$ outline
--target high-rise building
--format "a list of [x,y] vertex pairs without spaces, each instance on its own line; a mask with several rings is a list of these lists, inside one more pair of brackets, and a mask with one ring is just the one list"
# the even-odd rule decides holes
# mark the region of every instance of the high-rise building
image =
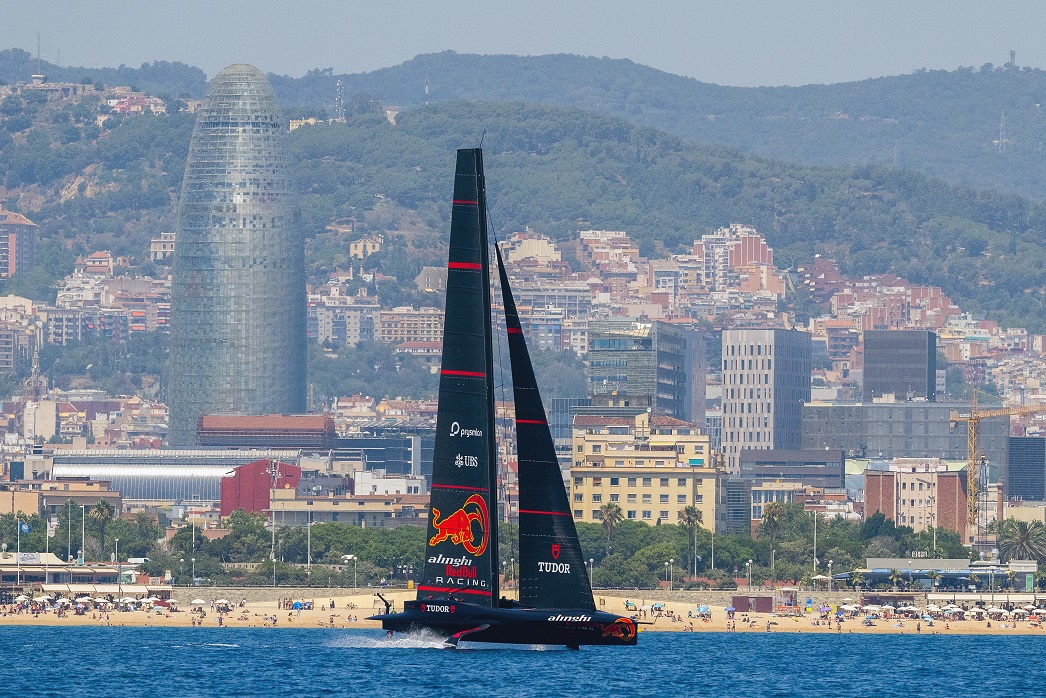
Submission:
[[863,382],[863,397],[868,402],[892,393],[898,400],[920,399],[930,401],[936,401],[936,370],[937,338],[935,333],[921,330],[867,330],[863,333],[864,355]]
[[248,65],[231,65],[214,77],[197,116],[184,177],[173,260],[171,373],[169,382],[170,444],[182,446],[193,445],[198,419],[205,414],[295,414],[305,410],[305,286],[303,241],[297,223],[294,189],[287,169],[286,124],[269,81],[258,69]]
[[1009,498],[1030,501],[1043,501],[1046,497],[1046,439],[1039,437],[1009,437],[1007,494]]
[[7,278],[17,273],[28,271],[37,263],[37,251],[38,231],[37,226],[24,216],[14,212],[6,210],[0,204],[0,278]]
[[740,454],[742,449],[799,449],[801,445],[802,409],[811,396],[811,342],[809,333],[782,329],[730,329],[722,332],[723,415],[722,448],[725,453],[727,472],[737,475],[740,471]]
[[626,401],[631,405],[650,406],[654,412],[699,424],[704,422],[705,351],[702,336],[687,328],[667,323],[614,319],[590,321],[588,329],[589,392],[594,404],[617,404]]

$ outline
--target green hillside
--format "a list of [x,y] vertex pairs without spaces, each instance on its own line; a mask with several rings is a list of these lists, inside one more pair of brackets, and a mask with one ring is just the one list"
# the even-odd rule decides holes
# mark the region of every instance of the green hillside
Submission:
[[[625,229],[637,238],[644,253],[681,251],[706,230],[733,222],[751,223],[765,233],[783,266],[811,259],[816,252],[836,257],[851,275],[892,271],[916,283],[940,285],[967,309],[1040,330],[1046,326],[1046,256],[1042,247],[1046,210],[1039,203],[951,186],[911,172],[882,167],[836,168],[800,166],[747,156],[733,150],[693,144],[666,133],[583,111],[512,103],[446,103],[400,113],[395,126],[376,113],[357,116],[344,125],[305,127],[291,137],[313,280],[320,281],[331,268],[345,265],[345,234],[325,230],[331,221],[355,221],[357,237],[365,231],[386,231],[391,245],[376,261],[384,272],[408,283],[423,263],[440,259],[439,238],[447,229],[454,148],[485,144],[494,229],[504,235],[527,226],[564,240],[580,227]],[[25,103],[14,116],[6,115],[0,103],[0,123],[31,113],[32,126],[0,142],[0,179],[5,187],[5,205],[19,208],[40,224],[49,251],[40,279],[65,272],[74,253],[101,247],[143,258],[150,237],[174,226],[174,207],[192,126],[192,117],[183,114],[113,120],[95,141],[86,138],[92,126],[71,108]]]

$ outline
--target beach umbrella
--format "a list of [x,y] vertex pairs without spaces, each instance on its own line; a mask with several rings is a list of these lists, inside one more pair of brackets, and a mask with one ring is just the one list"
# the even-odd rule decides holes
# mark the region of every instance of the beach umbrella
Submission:
[[224,599],[219,599],[215,601],[215,605],[223,605],[227,606],[231,605],[231,604],[228,600]]
[[697,608],[697,612],[700,613],[706,613],[710,610],[708,606],[706,605],[702,605]]
[[842,600],[845,602],[852,602],[854,599],[850,597],[844,597]]
[[922,616],[922,620],[931,621],[933,620],[933,617],[927,614],[923,614]]
[[49,594],[45,594],[38,596],[34,599],[37,600],[44,601],[44,600],[48,601],[53,600],[53,596]]
[[58,605],[70,605],[73,603],[68,599],[64,598],[60,598],[56,603]]
[[18,602],[23,602],[28,600],[28,597],[24,595],[20,595],[16,597],[15,596],[15,601]]
[[990,607],[984,612],[991,613],[1005,613],[1008,612],[1004,609],[997,607]]
[[154,603],[161,600],[159,597],[153,596],[148,597],[144,600],[149,602]]
[[1036,606],[1029,604],[1023,607],[1024,609],[1028,611],[1032,611],[1036,610]]
[[724,611],[727,612],[733,612],[737,609],[731,605],[724,608]]
[[206,604],[207,602],[205,600],[201,599],[195,599],[190,602],[190,604],[196,606],[201,606]]
[[109,599],[98,597],[93,600],[97,603],[106,604],[112,603],[108,600]]
[[79,597],[75,599],[76,604],[77,603],[90,603],[94,600],[90,597],[85,596],[83,597]]
[[137,600],[133,598],[129,597],[124,597],[119,600],[119,603],[124,604],[132,604],[137,602]]

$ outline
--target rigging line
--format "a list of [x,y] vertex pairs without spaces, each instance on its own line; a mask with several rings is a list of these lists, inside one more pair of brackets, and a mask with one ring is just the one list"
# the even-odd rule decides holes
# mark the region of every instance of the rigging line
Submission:
[[[502,332],[498,330],[494,332],[497,339],[498,370],[497,375],[500,380],[496,384],[495,388],[502,404],[506,404],[506,391],[505,358],[504,354]],[[488,237],[496,249],[498,248],[499,240],[490,211],[490,204],[488,200],[485,210],[488,229]],[[510,508],[502,471],[500,466],[497,470],[498,488],[505,500],[505,519],[510,516]],[[495,297],[494,291],[495,287],[494,278],[498,279],[496,286],[500,286],[500,273],[495,274],[491,268],[492,278],[487,280],[492,285],[491,298]],[[517,437],[513,420],[510,442],[514,452],[518,452],[516,445]],[[501,295],[502,317],[504,317],[504,292]],[[490,266],[496,267],[497,254],[493,258],[495,264]],[[490,259],[490,250],[488,245],[487,255]],[[504,322],[507,328],[507,317]],[[503,531],[500,526],[498,532]]]

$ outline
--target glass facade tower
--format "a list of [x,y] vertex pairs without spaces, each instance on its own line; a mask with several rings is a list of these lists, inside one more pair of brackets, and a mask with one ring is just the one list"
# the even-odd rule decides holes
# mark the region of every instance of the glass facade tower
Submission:
[[305,285],[303,240],[298,225],[295,195],[287,170],[287,127],[268,78],[252,65],[231,65],[218,74],[210,84],[192,136],[183,184],[173,259],[171,364],[169,385],[170,445],[193,446],[198,418],[204,414],[292,414],[305,412]]

